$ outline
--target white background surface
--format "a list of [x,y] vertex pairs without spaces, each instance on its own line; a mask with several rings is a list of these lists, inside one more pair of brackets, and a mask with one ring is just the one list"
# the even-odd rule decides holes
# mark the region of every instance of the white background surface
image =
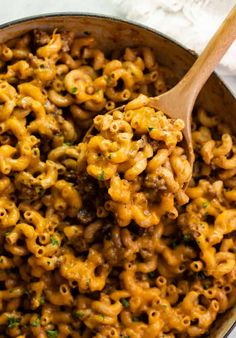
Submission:
[[[83,12],[95,13],[120,17],[120,11],[119,7],[115,5],[112,1],[108,0],[7,0],[0,0],[0,24],[13,20],[21,18],[28,16],[41,14],[45,13],[62,12],[64,11]],[[236,95],[236,77],[224,77],[224,81],[231,89]],[[236,330],[228,337],[231,338],[236,338]],[[144,0],[136,0],[139,1],[146,1]]]

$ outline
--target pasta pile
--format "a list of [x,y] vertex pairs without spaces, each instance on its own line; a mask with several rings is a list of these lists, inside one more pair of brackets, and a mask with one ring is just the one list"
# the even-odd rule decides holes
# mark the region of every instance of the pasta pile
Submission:
[[94,118],[94,125],[100,133],[90,138],[89,142],[82,145],[86,149],[85,162],[87,162],[87,173],[99,181],[108,181],[108,193],[111,199],[105,202],[105,209],[114,213],[118,226],[127,226],[133,219],[137,225],[146,228],[158,224],[162,215],[167,214],[174,219],[179,214],[175,206],[175,201],[181,205],[186,204],[188,197],[182,188],[188,181],[191,175],[192,169],[187,159],[183,148],[176,145],[183,139],[182,130],[185,123],[179,119],[173,121],[165,116],[161,111],[156,111],[144,104],[148,104],[148,98],[142,94],[127,104],[123,113],[119,110],[115,110],[112,114],[98,115]]
[[[147,338],[200,337],[208,332],[217,316],[236,304],[236,144],[230,128],[202,108],[196,110],[193,125],[193,139],[196,158],[192,180],[185,193],[183,187],[192,172],[181,145],[183,124],[181,120],[173,121],[146,105],[147,96],[155,96],[169,89],[167,84],[173,75],[171,71],[159,65],[148,47],[129,48],[106,55],[98,48],[95,40],[85,31],[79,39],[71,32],[50,33],[36,30],[0,45],[0,266],[0,337],[37,338]],[[84,136],[94,122],[96,131],[84,141]],[[124,111],[117,109],[108,115],[103,113],[127,103]]]

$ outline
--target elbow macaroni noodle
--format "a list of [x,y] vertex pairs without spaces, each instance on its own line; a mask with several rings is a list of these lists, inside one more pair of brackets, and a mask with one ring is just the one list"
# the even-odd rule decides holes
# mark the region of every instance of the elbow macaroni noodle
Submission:
[[[181,145],[183,124],[181,120],[174,121],[148,106],[148,96],[157,95],[169,89],[166,79],[171,71],[157,64],[151,49],[146,47],[126,48],[123,52],[115,51],[109,57],[100,50],[94,38],[86,33],[80,39],[71,32],[53,32],[35,31],[0,45],[0,285],[0,337],[38,338],[147,338],[200,337],[208,332],[218,315],[236,304],[236,142],[229,128],[214,115],[199,107],[193,123],[193,139],[196,158],[192,180],[185,192],[183,188],[192,172]],[[94,121],[92,135],[86,133]],[[126,103],[125,110],[114,109]]]

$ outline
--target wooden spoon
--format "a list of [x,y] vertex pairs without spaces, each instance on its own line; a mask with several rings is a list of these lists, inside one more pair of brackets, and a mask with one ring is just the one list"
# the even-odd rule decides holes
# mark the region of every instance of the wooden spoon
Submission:
[[208,43],[204,50],[193,65],[177,85],[167,92],[157,97],[150,98],[150,106],[165,113],[168,116],[175,119],[180,118],[185,122],[185,127],[183,131],[183,134],[188,147],[188,157],[191,165],[193,165],[194,159],[194,155],[191,134],[191,117],[194,104],[199,93],[205,83],[212,73],[214,69],[226,52],[236,38],[236,7],[235,5]]

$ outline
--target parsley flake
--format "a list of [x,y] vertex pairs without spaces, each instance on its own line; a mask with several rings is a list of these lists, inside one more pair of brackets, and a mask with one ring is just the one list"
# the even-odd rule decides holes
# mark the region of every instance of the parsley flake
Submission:
[[205,281],[204,279],[203,285],[204,289],[207,289],[211,287],[212,286],[212,282],[208,279],[206,279]]
[[86,281],[86,287],[89,288],[90,284],[90,279],[89,277]]
[[104,170],[101,170],[100,174],[98,176],[98,180],[100,181],[104,181],[105,179],[105,174]]
[[136,316],[132,316],[132,321],[135,322],[139,322],[139,318]]
[[178,241],[175,239],[174,238],[171,244],[172,248],[175,249],[176,249],[176,248],[178,245]]
[[16,82],[17,81],[15,77],[10,77],[9,79],[8,77],[8,82],[13,83],[11,82]]
[[48,338],[54,338],[58,337],[58,331],[56,330],[47,330],[46,333]]
[[121,304],[125,307],[123,308],[128,308],[129,306],[129,301],[127,299],[123,298],[121,298],[120,300]]
[[51,237],[51,239],[50,240],[52,245],[54,246],[58,245],[56,246],[59,246],[59,242],[55,237]]
[[44,64],[40,64],[39,68],[40,67],[42,69],[46,68],[45,67],[45,65]]
[[29,295],[29,291],[26,287],[24,290],[24,294],[28,296]]
[[42,295],[40,298],[40,304],[43,305],[45,304],[45,299]]
[[81,311],[75,311],[74,315],[76,315],[74,316],[80,318],[78,319],[83,319],[84,315],[85,314]]
[[154,127],[148,127],[149,132],[150,131],[154,130]]
[[71,94],[76,94],[77,93],[77,89],[79,88],[75,87],[72,87],[70,91]]
[[37,319],[33,321],[31,325],[33,327],[38,327],[40,323],[39,319]]
[[206,201],[207,202],[203,202],[202,206],[203,208],[207,208],[209,205],[210,204]]
[[184,234],[183,238],[183,242],[186,243],[188,243],[192,241],[192,238],[191,234]]
[[8,320],[8,328],[14,328],[19,325],[20,321],[20,318],[18,318],[11,316],[13,317],[9,317]]
[[196,273],[196,277],[201,280],[206,280],[207,278],[203,271],[200,271]]
[[40,187],[35,187],[35,190],[37,194],[42,195],[43,193],[43,189]]
[[107,80],[107,85],[110,86],[112,85],[113,81],[113,79],[111,75],[108,75]]
[[149,278],[154,278],[155,277],[155,273],[153,272],[149,272],[148,275]]

